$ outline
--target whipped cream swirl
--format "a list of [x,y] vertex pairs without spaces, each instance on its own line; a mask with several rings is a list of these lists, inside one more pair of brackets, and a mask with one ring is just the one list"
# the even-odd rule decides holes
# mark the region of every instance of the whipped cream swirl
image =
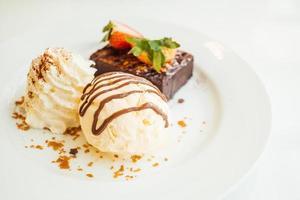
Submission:
[[78,107],[84,86],[93,79],[94,69],[90,67],[93,63],[92,61],[86,60],[80,56],[72,53],[62,48],[49,48],[41,55],[33,60],[27,78],[27,90],[23,107],[26,115],[26,121],[31,127],[38,128],[48,128],[55,133],[63,133],[67,128],[80,126],[79,125]]

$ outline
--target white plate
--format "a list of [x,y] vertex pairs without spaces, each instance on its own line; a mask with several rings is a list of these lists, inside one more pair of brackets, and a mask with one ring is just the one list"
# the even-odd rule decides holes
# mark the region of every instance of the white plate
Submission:
[[[91,198],[112,199],[209,199],[218,197],[233,185],[250,169],[261,153],[266,143],[269,134],[270,122],[270,107],[268,98],[261,83],[255,74],[245,62],[230,50],[218,42],[192,30],[158,22],[128,19],[126,22],[150,37],[171,36],[182,44],[182,49],[192,52],[195,57],[195,68],[193,78],[176,95],[173,100],[169,102],[172,112],[172,145],[165,151],[148,161],[147,157],[135,164],[118,159],[114,163],[109,159],[101,159],[95,154],[87,154],[80,152],[78,158],[71,162],[71,171],[58,169],[57,165],[50,162],[57,158],[57,153],[49,149],[39,150],[23,147],[32,144],[41,144],[45,146],[44,140],[49,139],[54,136],[46,131],[34,130],[23,132],[17,129],[14,121],[11,117],[14,102],[24,91],[26,75],[31,59],[35,57],[47,47],[61,46],[80,53],[87,58],[95,50],[99,47],[100,34],[98,25],[104,25],[107,19],[87,24],[83,22],[78,30],[78,20],[71,21],[67,24],[59,24],[54,28],[47,30],[37,30],[22,35],[0,44],[1,86],[0,114],[1,118],[0,153],[1,160],[0,171],[0,199],[87,199]],[[143,170],[133,179],[127,182],[123,177],[116,179],[112,178],[112,172],[109,168],[112,164],[116,168],[123,163],[127,167],[139,167]],[[56,135],[57,138],[66,140],[66,149],[84,142],[83,138],[73,141],[65,136]],[[177,125],[177,120],[185,119],[188,127],[182,128]],[[78,165],[82,166],[85,171],[80,173],[76,170]],[[185,102],[181,104],[176,103],[178,98],[184,98]],[[93,167],[85,166],[89,161],[95,161]],[[95,177],[91,178],[86,177],[85,173],[93,173]],[[151,167],[154,162],[159,162],[159,167]],[[166,156],[169,161],[163,161]]]

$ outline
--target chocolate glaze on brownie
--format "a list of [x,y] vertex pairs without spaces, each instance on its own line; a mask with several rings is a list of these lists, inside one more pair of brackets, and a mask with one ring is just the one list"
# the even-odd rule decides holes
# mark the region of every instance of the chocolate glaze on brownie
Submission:
[[161,73],[156,72],[152,67],[144,63],[139,60],[132,54],[128,54],[128,50],[121,50],[115,49],[110,46],[106,46],[103,48],[98,50],[91,55],[90,59],[95,61],[97,70],[95,76],[103,73],[115,71],[120,71],[130,73],[142,77],[146,78],[159,88],[164,95],[169,99],[171,99],[178,89],[184,85],[192,75],[193,67],[193,56],[185,51],[178,50],[174,59],[172,63],[166,65]]

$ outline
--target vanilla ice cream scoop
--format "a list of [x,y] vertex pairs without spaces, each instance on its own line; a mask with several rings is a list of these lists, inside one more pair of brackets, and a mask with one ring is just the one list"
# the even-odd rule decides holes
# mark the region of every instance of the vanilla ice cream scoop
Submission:
[[159,90],[159,89],[146,79],[126,73],[118,72],[112,72],[103,74],[97,77],[89,84],[85,87],[79,109],[81,127],[86,138],[89,143],[103,152],[109,152],[124,155],[150,153],[154,152],[164,145],[165,141],[168,124],[168,119],[169,111],[165,96]]
[[26,121],[31,127],[38,128],[48,128],[55,133],[63,133],[67,128],[79,126],[78,108],[83,89],[93,78],[94,69],[90,67],[93,63],[93,62],[84,59],[78,55],[70,53],[70,52],[62,48],[49,48],[41,55],[33,60],[27,77],[27,89],[23,106],[26,117]]

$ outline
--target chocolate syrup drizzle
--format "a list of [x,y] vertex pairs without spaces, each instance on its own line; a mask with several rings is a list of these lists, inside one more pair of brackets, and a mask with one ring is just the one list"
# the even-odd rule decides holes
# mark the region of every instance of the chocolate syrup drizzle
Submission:
[[[140,84],[149,86],[152,89],[142,90],[133,90],[128,92],[112,95],[107,97],[101,101],[98,108],[94,114],[92,128],[92,133],[95,135],[100,135],[108,125],[112,121],[116,118],[122,115],[130,112],[139,111],[147,109],[152,109],[156,113],[162,117],[165,122],[165,127],[168,127],[168,118],[166,114],[158,107],[152,103],[148,102],[136,107],[131,107],[117,111],[103,121],[103,123],[97,128],[98,119],[101,112],[105,105],[109,102],[115,99],[121,99],[132,94],[143,93],[152,93],[167,101],[166,97],[160,92],[158,88],[148,81],[139,77],[134,76],[129,74],[122,74],[115,72],[106,73],[96,77],[93,81],[84,88],[82,98],[81,96],[82,103],[79,109],[80,116],[84,116],[86,112],[95,99],[101,95],[106,93],[126,86],[130,84]],[[127,81],[123,83],[112,88],[101,90],[101,88],[112,85],[122,81]],[[107,83],[101,84],[105,81],[109,81]],[[111,76],[115,74],[117,76]]]

